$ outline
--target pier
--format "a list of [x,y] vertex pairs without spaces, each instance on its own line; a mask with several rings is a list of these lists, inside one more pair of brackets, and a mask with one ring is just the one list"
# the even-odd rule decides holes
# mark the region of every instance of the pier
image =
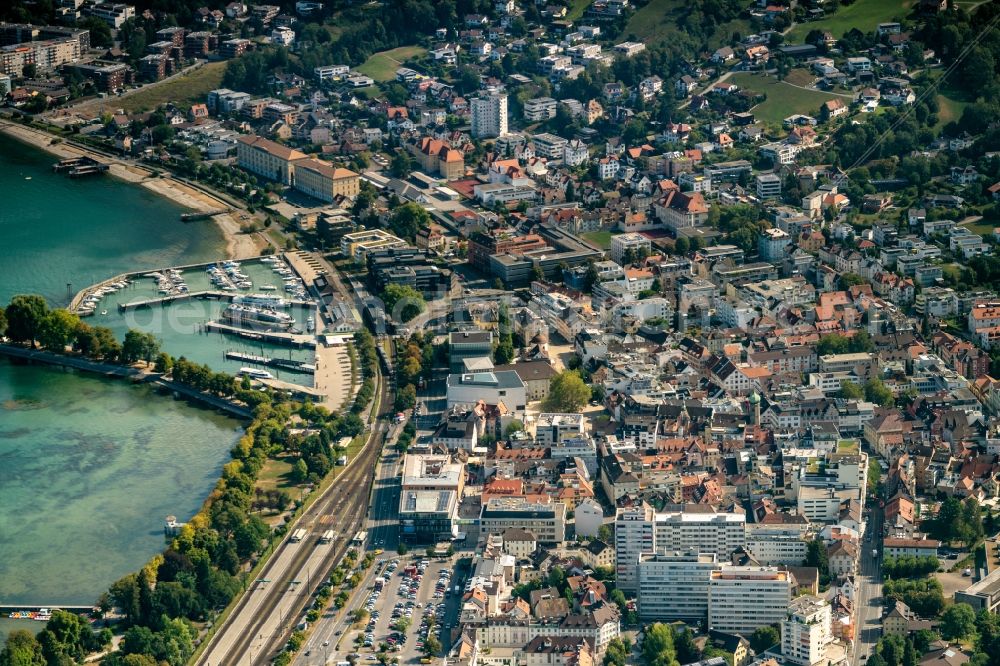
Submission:
[[169,295],[125,303],[120,303],[118,306],[119,312],[124,312],[128,310],[150,307],[157,305],[165,305],[173,302],[194,299],[227,299],[232,298],[233,294],[229,294],[219,291],[205,290],[196,292],[187,292]]
[[278,358],[272,358],[243,352],[227,350],[224,354],[225,358],[269,367],[273,367],[293,372],[307,373],[311,374],[315,372],[315,366],[299,360]]
[[51,610],[62,610],[77,613],[90,613],[96,608],[92,605],[66,604],[53,603],[49,604],[5,604],[0,601],[0,616],[7,616],[12,613],[39,611],[42,607]]
[[53,171],[57,173],[64,173],[71,177],[80,177],[88,175],[100,174],[109,171],[110,165],[99,162],[88,156],[82,156],[62,160],[53,165]]
[[316,347],[316,340],[314,335],[277,332],[254,331],[232,326],[215,321],[209,321],[204,326],[206,330],[224,333],[247,339],[274,343],[299,348]]
[[[204,299],[226,300],[230,301],[238,297],[247,295],[243,293],[227,292],[212,290],[202,290],[202,291],[171,294],[117,305],[120,312],[157,305],[164,305],[176,301],[192,299],[206,300]],[[301,301],[285,298],[286,302],[291,305],[309,307],[312,303],[305,301]]]
[[180,214],[180,218],[182,222],[190,222],[209,219],[217,215],[227,214],[234,211],[232,208],[225,208],[213,210]]

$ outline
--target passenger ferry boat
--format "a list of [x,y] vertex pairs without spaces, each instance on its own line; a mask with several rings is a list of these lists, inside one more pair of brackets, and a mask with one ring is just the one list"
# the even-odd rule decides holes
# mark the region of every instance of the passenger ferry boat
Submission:
[[267,330],[272,329],[287,330],[295,324],[295,320],[289,314],[265,308],[248,305],[231,304],[222,313],[223,318],[234,325]]

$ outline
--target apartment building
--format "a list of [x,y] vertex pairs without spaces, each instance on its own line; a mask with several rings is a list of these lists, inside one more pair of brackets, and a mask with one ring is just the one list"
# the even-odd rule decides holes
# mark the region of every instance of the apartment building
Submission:
[[68,39],[61,39],[23,43],[0,47],[0,73],[15,77],[23,76],[24,68],[30,66],[35,66],[38,72],[49,72],[62,65],[77,61],[80,57],[79,44],[76,40]]
[[508,133],[508,100],[506,95],[491,95],[471,100],[471,132],[474,138],[491,138],[503,136]]
[[790,573],[773,567],[751,566],[726,566],[710,573],[708,608],[708,627],[712,630],[749,635],[758,627],[783,622],[787,617],[793,589]]
[[555,99],[548,97],[540,97],[526,100],[523,105],[523,111],[525,120],[529,122],[541,122],[555,117],[557,110],[557,103]]
[[553,446],[569,438],[582,437],[584,433],[584,418],[582,414],[574,413],[569,414],[555,413],[541,413],[536,420],[536,441],[539,445],[548,447]]
[[792,601],[788,609],[789,617],[781,623],[781,645],[782,655],[788,662],[802,666],[813,666],[820,663],[825,658],[825,647],[833,641],[831,626],[832,620],[830,604],[825,599],[815,596],[801,596]]
[[33,64],[40,73],[47,73],[65,64],[76,62],[87,53],[90,47],[90,39],[89,30],[54,26],[39,26],[26,24],[0,23],[0,73],[16,77],[22,76],[24,67]]
[[651,243],[650,239],[635,232],[616,235],[611,238],[610,256],[613,262],[624,266],[626,254],[631,250],[633,256],[637,256],[643,252],[648,254],[651,250]]
[[638,556],[638,608],[641,619],[647,621],[663,621],[680,620],[700,623],[707,618],[709,585],[711,573],[722,567],[714,553],[675,552],[671,553],[649,553]]
[[83,13],[86,15],[95,17],[106,23],[111,27],[116,30],[120,29],[125,22],[130,19],[135,17],[135,7],[122,3],[99,2],[94,4],[84,6]]

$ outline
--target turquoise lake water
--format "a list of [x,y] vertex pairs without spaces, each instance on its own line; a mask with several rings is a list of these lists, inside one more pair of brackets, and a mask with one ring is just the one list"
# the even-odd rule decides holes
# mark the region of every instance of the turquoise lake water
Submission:
[[[128,384],[46,368],[15,366],[0,360],[0,603],[92,603],[115,579],[138,568],[163,547],[162,524],[167,513],[184,519],[195,513],[215,481],[239,432],[235,421]],[[125,271],[217,260],[224,252],[223,236],[212,223],[181,224],[179,216],[183,209],[142,188],[108,177],[74,180],[51,174],[54,157],[0,136],[0,265],[0,304],[16,293],[42,293],[56,306],[68,303],[70,291]],[[184,352],[190,345],[189,357],[220,367],[222,350],[231,346],[222,335],[177,335],[163,341],[169,352]],[[0,637],[19,625],[37,632],[40,623],[0,621]],[[124,325],[107,324],[123,332]]]

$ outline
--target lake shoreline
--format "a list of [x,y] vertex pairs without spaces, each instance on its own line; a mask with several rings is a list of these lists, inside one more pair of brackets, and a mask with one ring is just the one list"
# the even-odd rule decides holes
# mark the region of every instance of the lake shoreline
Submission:
[[[177,204],[195,211],[201,212],[232,207],[229,203],[167,175],[154,176],[151,170],[123,162],[82,146],[68,143],[61,137],[57,137],[42,130],[3,120],[0,124],[0,133],[62,159],[84,156],[88,156],[110,165],[110,174],[124,181],[141,186]],[[242,212],[238,210],[231,214],[216,215],[212,218],[225,240],[227,258],[236,260],[259,256],[262,249],[251,235],[241,233],[240,224],[233,215]],[[53,143],[53,139],[60,139],[60,143]]]

